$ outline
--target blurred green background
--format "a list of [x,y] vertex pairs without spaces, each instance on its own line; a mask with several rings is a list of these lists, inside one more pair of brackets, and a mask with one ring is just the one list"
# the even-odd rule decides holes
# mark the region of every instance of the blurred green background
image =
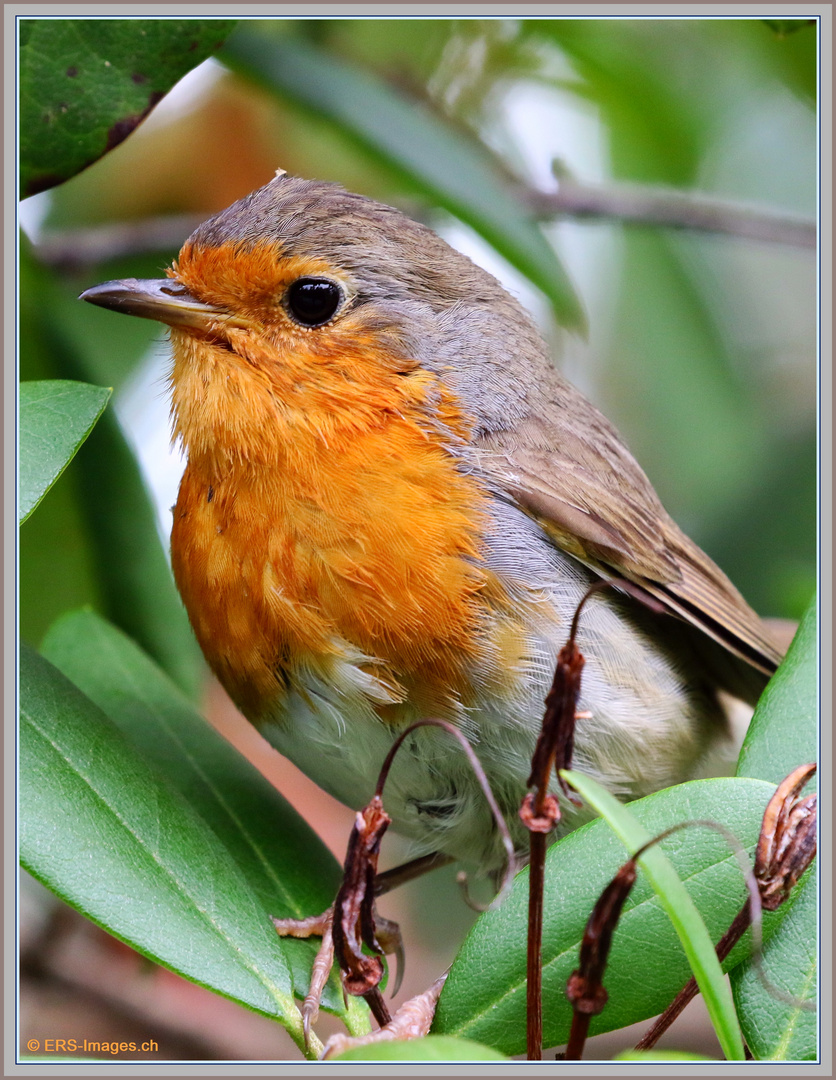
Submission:
[[[428,20],[350,19],[240,22],[217,55],[191,73],[125,142],[73,179],[23,203],[22,305],[21,378],[77,377],[116,388],[115,405],[129,443],[143,452],[144,482],[156,495],[163,534],[179,466],[166,458],[165,342],[158,326],[97,311],[74,299],[82,288],[111,277],[159,275],[190,229],[189,218],[163,228],[164,239],[138,255],[117,237],[88,231],[175,214],[206,216],[267,181],[276,168],[329,180],[407,209],[496,273],[531,308],[554,347],[556,362],[616,423],[677,521],[710,553],[762,613],[797,618],[814,590],[816,567],[816,260],[814,251],[773,243],[598,220],[546,220],[541,226],[587,313],[587,337],[561,329],[542,269],[529,273],[511,245],[482,224],[506,208],[490,201],[496,183],[522,207],[526,189],[552,190],[554,172],[590,184],[658,183],[813,216],[817,204],[816,27],[802,26],[782,35],[760,20]],[[186,682],[193,680],[195,656],[183,642],[175,659],[149,643],[180,616],[158,558],[137,540],[138,511],[114,429],[97,432],[21,533],[21,630],[35,645],[58,612],[86,601],[123,624]],[[471,206],[458,183],[466,172]],[[131,552],[133,586],[124,583]],[[483,172],[467,173],[473,155]]]

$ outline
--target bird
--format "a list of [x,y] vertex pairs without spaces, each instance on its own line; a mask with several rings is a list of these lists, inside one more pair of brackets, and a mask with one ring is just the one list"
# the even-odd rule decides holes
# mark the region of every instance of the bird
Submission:
[[[574,741],[574,765],[628,801],[690,778],[728,733],[723,693],[753,704],[782,658],[764,624],[720,569],[674,523],[616,429],[558,370],[529,314],[496,279],[429,229],[392,207],[326,182],[278,172],[269,182],[198,226],[162,279],[107,281],[80,294],[89,303],[168,324],[172,430],[187,459],[173,515],[170,555],[176,584],[207,662],[236,705],[269,742],[327,792],[356,810],[369,801],[384,756],[402,731],[420,718],[437,717],[454,725],[473,747],[520,850],[526,844],[518,813],[555,663],[580,600],[596,580],[616,580],[586,602],[576,637],[585,659]],[[494,874],[506,856],[494,822],[465,754],[443,729],[427,726],[407,736],[388,775],[385,804],[395,829],[412,840],[416,853],[435,853]],[[570,805],[561,830],[581,819]],[[665,609],[661,616],[642,605],[643,596]]]

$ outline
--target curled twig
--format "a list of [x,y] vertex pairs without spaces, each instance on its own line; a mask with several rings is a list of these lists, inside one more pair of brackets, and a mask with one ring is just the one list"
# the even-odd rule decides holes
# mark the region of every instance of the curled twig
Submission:
[[573,1019],[565,1056],[565,1060],[580,1060],[591,1017],[602,1011],[608,999],[603,979],[613,934],[624,904],[636,879],[638,859],[650,848],[682,829],[698,826],[709,827],[720,833],[732,847],[740,864],[750,890],[750,899],[757,907],[758,926],[760,915],[760,907],[756,879],[746,857],[745,850],[731,831],[719,823],[708,819],[701,819],[678,823],[657,834],[640,847],[620,869],[601,894],[587,923],[581,945],[579,968],[574,971],[567,982],[567,994],[573,1006]]
[[[397,939],[398,972],[402,965],[397,926],[378,918],[375,908],[375,881],[381,840],[391,820],[383,808],[379,794],[375,794],[369,804],[356,815],[347,850],[343,878],[334,905],[332,933],[335,954],[341,970],[344,989],[351,995],[365,997],[382,1027],[390,1018],[377,989],[383,974],[384,943],[380,939],[382,926],[391,942]],[[372,957],[363,953],[363,944],[373,953]]]

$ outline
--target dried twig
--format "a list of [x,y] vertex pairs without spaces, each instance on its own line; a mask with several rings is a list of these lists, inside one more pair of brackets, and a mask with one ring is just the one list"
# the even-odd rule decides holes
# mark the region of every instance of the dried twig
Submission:
[[[560,176],[558,189],[552,193],[516,185],[517,196],[539,216],[609,219],[626,223],[712,232],[815,250],[817,242],[817,222],[810,218],[761,206],[729,202],[709,195],[662,187],[624,184],[589,185]],[[34,247],[41,262],[63,272],[75,272],[106,261],[131,255],[179,248],[183,241],[205,218],[205,213],[149,217],[140,220],[45,233]]]
[[580,950],[579,967],[571,975],[567,984],[567,995],[573,1006],[573,1019],[564,1060],[580,1060],[591,1017],[601,1012],[609,997],[603,985],[603,977],[614,930],[625,902],[635,882],[637,874],[635,857],[623,865],[601,894],[587,923]]
[[35,252],[40,262],[64,273],[74,273],[110,260],[141,254],[179,250],[184,240],[205,218],[206,214],[180,214],[158,216],[69,230],[47,232],[35,245]]
[[[375,883],[381,840],[391,821],[383,808],[380,796],[377,792],[368,805],[356,815],[346,854],[343,879],[334,904],[333,929],[334,954],[340,965],[345,990],[350,994],[365,997],[381,1025],[389,1022],[389,1013],[376,990],[385,970],[380,957],[385,953],[384,944],[379,940],[381,927],[385,928],[389,941],[394,943],[399,958],[398,971],[402,967],[399,937],[396,925],[379,919],[375,909]],[[368,956],[361,951],[364,944],[376,955]]]

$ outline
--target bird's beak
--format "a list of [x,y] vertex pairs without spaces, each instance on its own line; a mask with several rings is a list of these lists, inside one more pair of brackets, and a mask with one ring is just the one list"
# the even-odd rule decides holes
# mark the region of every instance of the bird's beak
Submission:
[[109,281],[90,288],[81,293],[79,298],[93,304],[119,312],[155,320],[173,326],[200,330],[206,332],[223,324],[246,328],[250,325],[245,319],[199,301],[182,285],[171,279],[129,279]]

